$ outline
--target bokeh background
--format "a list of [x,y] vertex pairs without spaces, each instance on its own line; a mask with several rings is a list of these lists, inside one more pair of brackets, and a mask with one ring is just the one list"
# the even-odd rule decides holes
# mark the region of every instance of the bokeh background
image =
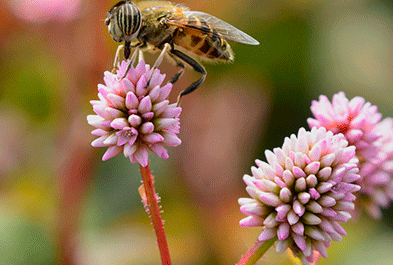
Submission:
[[[234,64],[206,65],[208,76],[201,88],[183,99],[181,121],[181,146],[169,150],[170,159],[163,160],[151,155],[151,165],[163,208],[163,216],[173,264],[234,264],[255,243],[261,228],[241,228],[237,223],[245,216],[240,213],[237,198],[247,196],[242,176],[248,173],[256,158],[265,160],[264,151],[282,145],[284,137],[296,132],[301,127],[307,127],[306,120],[311,114],[309,106],[321,93],[331,98],[334,93],[344,91],[349,98],[361,96],[378,107],[384,117],[393,117],[393,2],[388,0],[181,0],[191,9],[210,13],[234,25],[259,40],[260,47],[231,43],[237,57]],[[0,264],[52,264],[67,263],[90,264],[160,264],[153,230],[137,191],[141,183],[139,168],[121,155],[103,163],[100,158],[106,149],[90,147],[94,137],[89,133],[93,128],[87,124],[86,116],[93,113],[89,101],[97,98],[97,84],[103,83],[103,72],[111,69],[117,45],[110,37],[104,24],[106,12],[117,0],[90,1],[86,0],[7,0],[0,3]],[[393,264],[393,207],[384,212],[383,220],[375,221],[363,213],[358,219],[344,225],[348,235],[328,248],[329,258],[320,260],[320,264]],[[292,264],[286,255],[277,255],[273,248],[259,262],[265,264]],[[189,70],[176,85],[170,98],[174,102],[177,94],[199,76]],[[170,77],[177,71],[165,61],[160,69]],[[148,62],[153,63],[156,56],[145,56]]]

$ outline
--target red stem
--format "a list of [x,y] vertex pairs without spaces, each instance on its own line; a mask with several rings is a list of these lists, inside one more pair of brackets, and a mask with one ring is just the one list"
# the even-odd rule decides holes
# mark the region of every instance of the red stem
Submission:
[[168,246],[161,216],[158,202],[154,187],[154,178],[152,175],[148,164],[145,168],[140,165],[140,169],[142,176],[144,188],[146,195],[147,201],[147,205],[157,238],[158,247],[160,251],[161,261],[163,265],[171,265],[171,260],[170,258]]

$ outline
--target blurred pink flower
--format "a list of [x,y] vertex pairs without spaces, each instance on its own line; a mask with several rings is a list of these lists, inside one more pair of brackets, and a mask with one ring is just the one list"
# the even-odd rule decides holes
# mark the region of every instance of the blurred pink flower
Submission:
[[371,217],[378,219],[382,216],[381,208],[387,208],[393,200],[393,120],[389,118],[380,122],[382,115],[377,111],[377,107],[372,105],[361,97],[356,97],[349,101],[343,92],[334,95],[331,104],[326,96],[320,96],[319,101],[313,101],[311,109],[316,119],[310,118],[308,120],[309,127],[324,127],[336,133],[343,133],[351,145],[356,145],[356,155],[359,160],[358,167],[361,178],[356,182],[361,186],[361,190],[357,194],[359,203],[356,207],[356,214],[360,213],[361,208],[364,208]]
[[246,227],[262,226],[262,232],[259,237],[259,241],[266,241],[277,236],[276,252],[281,253],[290,248],[295,255],[305,258],[310,262],[314,262],[313,250],[318,251],[322,256],[327,257],[326,247],[330,246],[330,241],[341,241],[343,235],[347,234],[338,222],[345,222],[352,217],[349,212],[353,210],[355,197],[352,193],[360,190],[360,186],[353,183],[359,179],[357,164],[358,160],[355,156],[355,146],[349,146],[343,134],[334,134],[322,127],[318,129],[314,127],[308,132],[302,127],[297,134],[285,139],[282,148],[275,148],[272,152],[266,149],[265,153],[268,163],[256,159],[257,168],[251,167],[252,176],[244,175],[243,179],[247,185],[246,189],[251,198],[239,198],[240,211],[249,216],[240,221],[240,225]]
[[33,22],[46,22],[51,20],[56,21],[66,21],[74,19],[79,16],[80,12],[81,0],[12,0],[8,2],[14,14],[21,19]]
[[374,143],[380,136],[373,130],[377,123],[381,120],[382,116],[378,111],[376,106],[371,105],[368,101],[366,104],[364,98],[360,97],[356,97],[351,100],[347,99],[344,92],[340,92],[334,95],[331,103],[326,96],[322,95],[319,97],[319,101],[313,101],[312,103],[311,110],[315,118],[308,118],[307,122],[310,128],[315,127],[324,127],[335,134],[340,133],[344,134],[350,145],[355,145],[357,156],[372,157],[376,150]]
[[147,80],[151,73],[149,65],[142,61],[135,68],[131,68],[125,78],[121,79],[124,74],[128,63],[124,61],[119,64],[119,69],[116,75],[106,71],[104,79],[106,85],[98,85],[98,96],[100,100],[92,101],[93,111],[98,115],[89,115],[87,118],[89,124],[97,128],[91,133],[100,137],[92,142],[92,146],[97,147],[108,147],[108,148],[102,159],[107,160],[123,152],[126,157],[129,157],[132,163],[137,162],[146,168],[148,162],[148,150],[150,150],[161,158],[168,159],[168,154],[164,146],[176,146],[180,145],[181,141],[177,136],[180,127],[179,116],[182,110],[174,104],[169,104],[167,98],[172,88],[172,84],[169,83],[161,88],[161,85],[165,77],[157,68],[153,74],[149,87],[145,88]]
[[361,161],[359,165],[361,179],[357,182],[363,187],[360,191],[360,202],[362,206],[371,217],[378,219],[382,217],[381,208],[387,208],[393,200],[393,118],[387,118],[377,124],[374,130],[376,135],[382,135],[375,143],[375,145],[378,149],[373,158],[367,158],[367,160]]

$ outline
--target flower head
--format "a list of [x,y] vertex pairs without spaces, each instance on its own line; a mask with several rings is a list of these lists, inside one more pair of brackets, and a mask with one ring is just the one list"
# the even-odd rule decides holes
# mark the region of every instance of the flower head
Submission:
[[347,99],[344,92],[340,92],[334,95],[331,103],[326,96],[322,95],[319,97],[319,101],[313,101],[312,103],[311,110],[316,119],[310,118],[307,121],[310,128],[314,127],[324,127],[335,134],[340,133],[344,134],[350,145],[354,145],[356,147],[357,155],[366,156],[372,156],[375,152],[376,148],[374,143],[380,136],[373,130],[377,123],[381,120],[382,116],[378,111],[376,106],[371,105],[368,101],[366,104],[364,98],[360,97],[356,97],[351,100]]
[[301,127],[298,134],[285,139],[282,148],[275,148],[272,153],[268,149],[265,153],[268,163],[256,159],[257,168],[251,167],[252,175],[244,175],[243,179],[247,185],[246,189],[251,198],[239,198],[240,211],[249,216],[240,221],[240,226],[262,226],[262,232],[259,237],[259,241],[265,241],[275,237],[279,238],[276,247],[277,252],[282,253],[289,247],[297,256],[306,257],[309,261],[313,261],[313,250],[317,250],[322,256],[327,257],[326,249],[332,240],[339,242],[346,233],[338,222],[345,222],[351,217],[349,212],[353,210],[356,197],[352,194],[361,188],[353,182],[359,179],[355,146],[348,146],[348,142],[342,134],[336,135],[322,127],[318,129],[314,127],[310,132]]
[[172,83],[161,87],[161,85],[165,77],[158,69],[153,74],[149,86],[145,88],[151,73],[149,65],[142,61],[134,68],[131,68],[124,79],[121,79],[125,73],[128,63],[124,61],[119,64],[119,69],[116,75],[106,71],[104,76],[105,85],[98,84],[98,94],[99,100],[91,101],[95,115],[88,115],[88,123],[97,128],[91,133],[99,137],[92,142],[92,146],[97,147],[108,147],[108,148],[102,159],[107,160],[123,152],[126,157],[129,157],[132,163],[138,162],[145,168],[148,163],[148,149],[156,154],[161,158],[168,159],[168,154],[164,146],[176,146],[180,145],[181,141],[176,134],[179,133],[179,116],[182,110],[174,104],[169,104],[167,98],[172,88]]
[[378,150],[373,158],[365,158],[368,160],[360,160],[359,167],[361,179],[358,182],[362,187],[359,194],[360,203],[367,212],[370,215],[374,218],[378,219],[382,217],[381,208],[387,208],[393,200],[393,118],[387,118],[376,125],[374,129],[375,133],[382,136],[374,143]]

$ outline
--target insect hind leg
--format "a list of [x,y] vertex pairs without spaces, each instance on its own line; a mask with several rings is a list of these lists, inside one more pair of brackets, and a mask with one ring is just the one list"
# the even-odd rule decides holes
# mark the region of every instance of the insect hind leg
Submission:
[[[204,81],[206,77],[207,73],[203,66],[193,59],[180,51],[174,49],[169,52],[174,56],[182,60],[189,65],[197,72],[202,74],[203,76],[199,79],[193,83],[179,94],[178,97],[177,102],[177,106],[180,106],[181,98],[197,89]],[[177,76],[175,75],[174,79]]]
[[169,57],[174,60],[174,62],[177,64],[175,65],[181,69],[171,78],[171,80],[167,83],[169,83],[173,84],[179,80],[184,73],[185,71],[185,64],[179,59],[170,53],[168,53]]

